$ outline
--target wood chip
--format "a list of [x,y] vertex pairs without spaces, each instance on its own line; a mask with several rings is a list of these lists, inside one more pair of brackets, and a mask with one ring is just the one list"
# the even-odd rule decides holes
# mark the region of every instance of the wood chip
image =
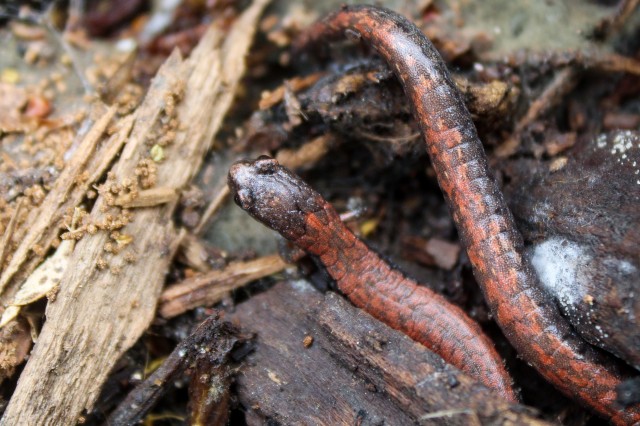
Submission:
[[404,257],[428,266],[435,266],[443,269],[450,270],[457,264],[461,248],[459,244],[436,238],[431,238],[427,240],[421,237],[414,236],[404,238],[402,244],[402,252]]
[[298,92],[307,88],[314,84],[324,74],[320,73],[316,73],[303,77],[295,77],[289,80],[285,84],[270,92],[263,92],[259,104],[259,110],[265,110],[283,101],[287,87],[294,92]]
[[32,337],[30,332],[30,328],[26,320],[22,319],[21,320],[12,322],[10,327],[3,334],[0,339],[0,380],[3,381],[13,376],[16,367],[22,364],[24,359],[28,354],[32,345]]
[[436,238],[430,238],[425,247],[426,252],[433,257],[437,266],[443,269],[450,270],[456,265],[461,249],[460,245]]
[[272,255],[250,261],[230,263],[224,270],[216,270],[189,278],[181,282],[168,287],[161,296],[158,314],[164,318],[172,318],[196,307],[203,306],[210,306],[220,301],[233,290],[243,286],[250,282],[281,271],[288,265],[277,255]]
[[312,168],[320,159],[326,155],[333,141],[333,137],[329,135],[322,135],[304,144],[296,149],[281,149],[276,156],[277,161],[281,164],[291,169]]
[[138,208],[160,206],[158,205],[169,203],[175,203],[178,197],[177,191],[173,188],[167,187],[156,187],[150,189],[139,191],[136,196],[130,199],[125,195],[115,199],[115,204],[127,208]]
[[10,304],[2,315],[0,322],[0,327],[3,327],[16,317],[21,312],[19,308],[34,302],[56,291],[62,277],[67,268],[75,242],[74,240],[65,240],[60,245],[54,254],[46,259],[29,277],[21,287]]

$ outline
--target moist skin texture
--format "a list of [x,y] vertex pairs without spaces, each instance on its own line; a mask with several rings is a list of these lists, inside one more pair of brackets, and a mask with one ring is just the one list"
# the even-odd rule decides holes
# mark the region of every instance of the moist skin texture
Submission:
[[233,165],[229,174],[229,184],[235,196],[236,203],[258,220],[281,234],[302,249],[319,258],[341,291],[356,305],[393,328],[401,331],[438,354],[444,359],[492,389],[508,400],[516,402],[517,398],[511,386],[511,380],[493,344],[476,323],[461,310],[438,294],[408,278],[384,261],[346,228],[331,205],[297,176],[278,164],[276,160],[265,156],[253,162],[243,161]]
[[311,26],[297,42],[296,48],[300,51],[322,46],[332,39],[344,38],[346,34],[359,39],[374,49],[389,65],[403,85],[421,129],[432,164],[473,267],[474,273],[495,318],[506,336],[522,357],[559,390],[617,424],[632,424],[640,422],[640,405],[623,408],[615,403],[617,385],[630,376],[629,369],[585,342],[570,326],[551,299],[543,292],[528,260],[523,254],[523,242],[500,190],[488,170],[486,158],[470,116],[438,52],[420,30],[405,18],[389,10],[371,6],[355,6],[343,8]]

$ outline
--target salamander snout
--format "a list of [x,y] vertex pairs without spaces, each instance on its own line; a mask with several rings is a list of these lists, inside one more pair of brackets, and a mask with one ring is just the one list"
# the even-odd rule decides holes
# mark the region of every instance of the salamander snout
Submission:
[[261,175],[272,175],[282,168],[277,161],[273,158],[263,155],[254,161],[242,160],[235,163],[230,168],[228,176],[228,184],[234,193],[242,192],[241,189],[248,189],[254,186],[260,179]]
[[252,190],[251,183],[253,179],[252,163],[248,161],[239,161],[232,165],[229,171],[228,178],[228,184],[234,196],[234,200],[242,209],[247,210],[251,207],[254,201],[252,194]]
[[262,155],[256,159],[253,163],[257,173],[266,175],[270,175],[275,173],[280,166],[277,160],[266,155]]
[[233,194],[235,203],[253,217],[275,230],[281,232],[286,238],[294,240],[305,232],[304,220],[306,215],[322,209],[322,198],[298,177],[270,157],[263,156],[253,161],[239,161],[231,166],[228,177],[228,184]]

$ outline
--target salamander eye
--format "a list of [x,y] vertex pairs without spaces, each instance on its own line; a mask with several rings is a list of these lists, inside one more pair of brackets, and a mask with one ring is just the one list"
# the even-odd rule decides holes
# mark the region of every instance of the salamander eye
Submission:
[[237,191],[234,197],[235,203],[243,209],[249,209],[253,204],[254,200],[251,191],[246,189],[241,189]]
[[258,158],[255,162],[258,173],[267,175],[275,173],[279,164],[276,159],[263,155]]

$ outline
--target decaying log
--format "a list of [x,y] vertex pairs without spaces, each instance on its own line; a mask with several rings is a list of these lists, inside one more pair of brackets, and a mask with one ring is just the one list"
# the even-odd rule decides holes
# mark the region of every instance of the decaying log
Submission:
[[313,424],[318,425],[351,424],[369,425],[378,424],[517,424],[541,425],[546,423],[535,418],[531,410],[519,405],[511,405],[483,386],[448,364],[427,349],[354,307],[333,292],[323,296],[304,280],[282,283],[240,305],[230,318],[245,331],[256,333],[256,348],[240,369],[237,381],[238,398],[246,411],[248,424],[263,424],[267,419],[282,424]]
[[613,353],[634,366],[640,367],[640,298],[636,295],[640,281],[640,184],[640,133],[631,131],[616,131],[578,143],[563,157],[559,157],[550,163],[525,160],[514,162],[506,171],[511,180],[504,190],[525,240],[531,243],[532,262],[544,286],[555,299],[576,330],[589,342]]
[[[104,232],[84,236],[77,244],[61,283],[56,299],[48,304],[45,324],[0,424],[5,425],[30,424],[74,424],[81,421],[81,410],[91,408],[109,371],[126,350],[136,341],[154,318],[156,304],[173,252],[177,246],[172,218],[176,200],[162,205],[134,210],[132,222],[120,229],[121,241],[139,255],[123,259],[114,252],[110,259],[111,267],[106,269],[101,261],[106,245],[115,234]],[[148,137],[161,126],[160,119],[174,116],[178,122],[173,143],[165,147],[165,160],[157,166],[156,186],[180,189],[193,177],[233,98],[244,69],[244,56],[251,42],[258,18],[268,0],[257,0],[227,29],[220,29],[214,23],[189,59],[183,61],[177,53],[169,57],[154,79],[144,101],[133,114],[133,126],[125,147],[111,174],[118,179],[134,178],[141,160],[149,161]],[[103,209],[109,206],[106,193],[102,191],[90,215],[108,221]]]

